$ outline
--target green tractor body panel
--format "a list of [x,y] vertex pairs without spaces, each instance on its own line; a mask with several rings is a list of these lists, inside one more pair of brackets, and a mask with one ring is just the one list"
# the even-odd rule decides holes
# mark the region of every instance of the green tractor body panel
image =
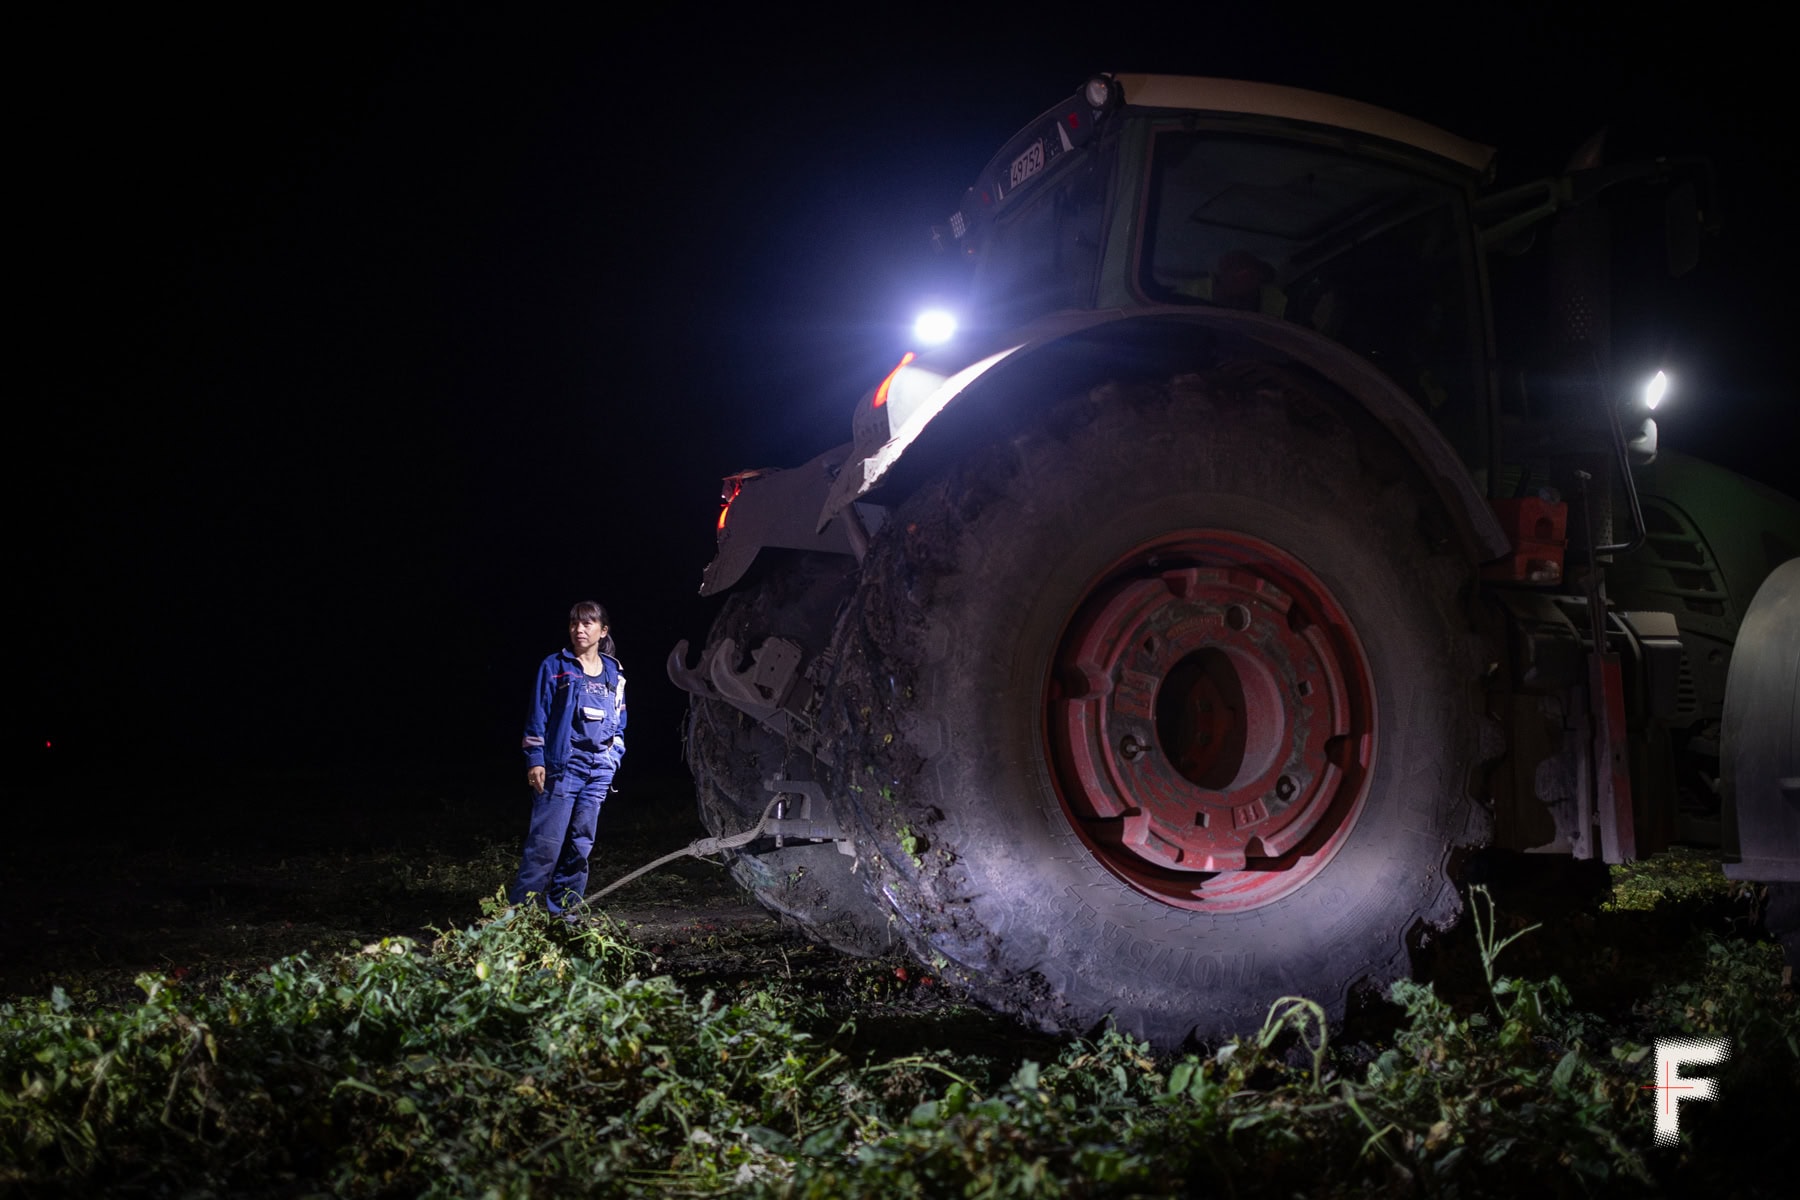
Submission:
[[1749,600],[1775,568],[1800,554],[1800,504],[1790,497],[1719,466],[1683,454],[1665,451],[1635,472],[1647,527],[1646,546],[1621,560],[1608,575],[1613,598],[1624,607],[1665,609],[1675,613],[1679,622],[1709,636],[1730,640]]

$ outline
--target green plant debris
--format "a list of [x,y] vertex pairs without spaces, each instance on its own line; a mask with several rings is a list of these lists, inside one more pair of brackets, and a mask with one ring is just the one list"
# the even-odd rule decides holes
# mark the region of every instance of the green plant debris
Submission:
[[[1668,977],[1625,1011],[1584,1013],[1557,974],[1531,980],[1505,974],[1506,958],[1539,938],[1478,887],[1470,895],[1476,995],[1449,997],[1423,981],[1393,985],[1387,1025],[1340,1046],[1313,1000],[1283,997],[1256,1034],[1201,1052],[1159,1056],[1117,1030],[1016,1052],[994,1037],[971,1049],[944,1048],[915,1010],[904,1051],[871,1049],[880,1016],[943,987],[929,975],[886,959],[849,963],[804,946],[769,954],[729,930],[693,932],[708,948],[708,975],[653,973],[668,962],[607,918],[577,928],[490,900],[483,921],[433,939],[383,938],[341,953],[298,955],[203,988],[145,974],[134,1004],[78,1004],[60,987],[46,999],[0,1005],[0,1188],[51,1194],[409,1195],[1120,1196],[1171,1195],[1641,1195],[1727,1180],[1752,1195],[1759,1177],[1734,1114],[1789,1111],[1800,1090],[1800,1017],[1776,948],[1748,937],[1698,929],[1673,952]],[[1678,1150],[1651,1144],[1651,1038],[1726,1033],[1737,1046],[1716,1112],[1690,1108]],[[838,991],[818,986],[836,969]]]
[[1641,861],[1611,865],[1612,898],[1605,906],[1606,911],[1652,911],[1658,904],[1700,902],[1727,899],[1745,886],[1726,879],[1721,871],[1717,852],[1677,846]]

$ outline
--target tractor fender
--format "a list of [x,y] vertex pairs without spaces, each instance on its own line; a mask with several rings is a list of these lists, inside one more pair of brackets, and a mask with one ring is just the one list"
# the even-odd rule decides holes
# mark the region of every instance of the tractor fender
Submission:
[[830,529],[815,525],[812,519],[833,478],[851,452],[851,445],[846,443],[826,451],[798,468],[744,471],[727,478],[723,508],[718,519],[716,555],[704,572],[700,595],[716,595],[738,583],[764,548],[783,548],[821,553],[851,555],[845,521]]
[[816,527],[823,531],[845,508],[901,474],[898,468],[934,454],[955,453],[989,423],[1021,420],[1015,405],[1052,387],[1061,392],[1126,375],[1170,375],[1213,362],[1272,359],[1305,368],[1341,390],[1389,432],[1435,490],[1470,562],[1486,562],[1510,552],[1509,541],[1454,448],[1409,395],[1369,361],[1322,335],[1282,319],[1257,312],[1177,306],[1057,314],[1006,337],[955,355],[940,351],[903,364],[859,405],[853,424],[853,445],[818,514]]
[[1725,874],[1730,878],[1769,882],[1800,882],[1800,558],[1793,558],[1771,573],[1756,593],[1740,627],[1730,663],[1724,702],[1721,760],[1725,794]]
[[[719,514],[716,555],[704,572],[700,595],[713,596],[736,586],[765,548],[859,557],[850,522],[840,522],[828,528],[814,523],[814,517],[832,482],[853,450],[848,442],[824,452],[798,468],[744,471],[726,478],[725,506]],[[859,505],[857,528],[867,535],[881,527],[883,511],[874,505]]]

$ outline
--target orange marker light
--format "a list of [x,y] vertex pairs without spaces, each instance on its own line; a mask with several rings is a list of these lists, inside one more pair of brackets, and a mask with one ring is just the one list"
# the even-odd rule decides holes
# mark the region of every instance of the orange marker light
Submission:
[[881,382],[876,389],[872,402],[872,407],[878,409],[885,406],[891,384],[900,371],[912,362],[917,356],[915,352],[908,351],[893,370]]
[[724,531],[731,506],[742,490],[742,478],[732,477],[726,480],[726,489],[722,493],[723,504],[717,522],[717,529],[720,533]]

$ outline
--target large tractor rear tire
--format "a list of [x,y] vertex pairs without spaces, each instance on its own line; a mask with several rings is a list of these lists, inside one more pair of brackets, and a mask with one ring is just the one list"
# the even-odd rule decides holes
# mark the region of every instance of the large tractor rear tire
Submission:
[[1258,369],[1182,378],[1165,387],[1109,386],[1050,407],[1032,430],[966,458],[905,501],[871,546],[854,606],[840,630],[837,680],[826,701],[847,817],[858,829],[868,887],[894,909],[911,951],[994,1006],[1048,1029],[1086,1031],[1108,1018],[1164,1047],[1255,1028],[1279,996],[1305,993],[1340,1015],[1353,984],[1390,981],[1407,968],[1407,938],[1447,926],[1460,907],[1448,870],[1452,848],[1481,841],[1486,824],[1465,790],[1481,745],[1474,704],[1482,655],[1458,602],[1470,571],[1440,533],[1429,495],[1383,433],[1342,408],[1324,385]]
[[[771,839],[761,839],[731,854],[731,874],[766,907],[792,920],[814,939],[851,954],[870,956],[890,949],[894,941],[887,914],[875,905],[853,874],[854,859],[839,852],[836,843],[793,842],[777,848]],[[773,795],[764,785],[772,777],[819,781],[814,757],[792,739],[777,735],[723,700],[694,697],[690,704],[685,753],[695,779],[701,823],[716,837],[737,834],[757,824]],[[709,632],[709,649],[728,638],[744,653],[755,648],[764,637],[779,636],[801,643],[810,661],[826,646],[837,611],[849,594],[855,566],[853,560],[834,556],[796,556],[769,566],[759,580],[732,594]]]

